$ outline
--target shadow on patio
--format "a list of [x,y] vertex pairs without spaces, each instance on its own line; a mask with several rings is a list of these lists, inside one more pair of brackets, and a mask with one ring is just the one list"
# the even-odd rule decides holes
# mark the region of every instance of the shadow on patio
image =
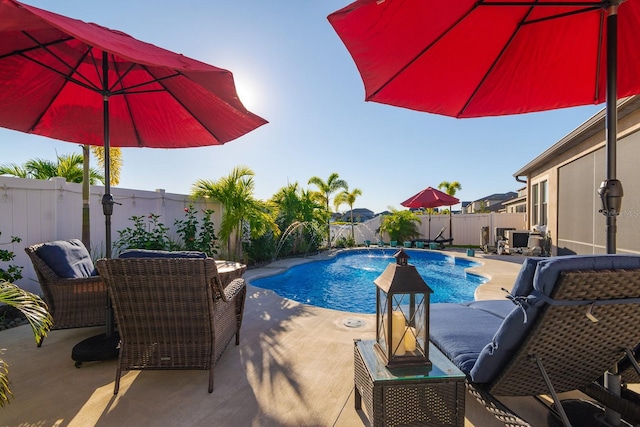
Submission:
[[[292,426],[323,426],[336,424],[345,405],[359,421],[349,398],[353,387],[353,339],[372,334],[373,322],[370,317],[316,308],[284,300],[272,292],[249,286],[240,346],[229,345],[215,368],[214,393],[207,393],[207,374],[203,371],[133,371],[123,374],[119,395],[112,395],[117,362],[110,361],[85,363],[77,370],[70,356],[74,345],[85,338],[102,332],[102,328],[75,329],[51,332],[41,348],[37,348],[28,325],[0,332],[0,346],[6,349],[3,358],[9,363],[11,386],[14,396],[9,405],[1,410],[1,425],[65,426],[70,425],[145,425]],[[369,319],[364,327],[356,329],[346,327],[341,322],[347,318]]]

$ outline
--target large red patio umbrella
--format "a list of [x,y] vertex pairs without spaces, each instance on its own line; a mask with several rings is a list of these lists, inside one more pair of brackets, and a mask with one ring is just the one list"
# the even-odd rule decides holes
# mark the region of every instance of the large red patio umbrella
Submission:
[[[459,203],[459,199],[456,198],[432,187],[428,187],[401,203],[402,206],[415,209],[422,208],[426,209],[444,206],[451,206]],[[428,232],[429,234],[428,238],[430,239],[430,233],[431,215],[429,214]],[[449,230],[450,238],[452,237],[451,222],[450,223]],[[451,221],[451,211],[450,213],[450,219]]]
[[[231,72],[201,62],[138,40],[124,33],[59,15],[12,0],[0,0],[0,126],[19,131],[82,144],[105,146],[105,192],[102,201],[105,218],[105,249],[107,258],[111,256],[111,218],[114,202],[110,189],[109,147],[138,147],[179,148],[225,144],[268,122],[246,109],[239,100]],[[118,337],[113,332],[109,299],[107,305],[107,333],[79,344],[82,352],[94,352],[97,356],[84,360],[100,360],[112,356]]]
[[102,201],[106,219],[106,254],[111,255],[110,217],[114,201],[110,194],[109,147],[135,147],[180,148],[224,144],[266,123],[263,119],[248,111],[239,100],[231,72],[201,62],[138,40],[124,33],[56,14],[12,0],[0,0],[0,126],[65,141],[105,147],[105,196]]
[[451,2],[431,0],[359,0],[329,15],[328,19],[352,56],[364,82],[366,100],[460,118],[516,114],[607,102],[606,178],[599,190],[607,220],[607,253],[614,253],[616,248],[615,231],[622,193],[621,183],[616,179],[617,98],[640,93],[640,30],[640,0],[586,0],[458,0]]

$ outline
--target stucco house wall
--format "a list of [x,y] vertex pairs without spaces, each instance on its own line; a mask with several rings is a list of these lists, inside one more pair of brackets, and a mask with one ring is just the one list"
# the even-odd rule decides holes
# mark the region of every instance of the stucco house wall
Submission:
[[[598,210],[602,207],[597,190],[606,176],[605,165],[605,113],[603,109],[514,174],[515,179],[526,181],[527,195],[527,227],[535,226],[533,218],[534,202],[532,189],[537,184],[547,181],[547,230],[551,233],[552,253],[556,255],[606,253],[605,218]],[[640,184],[640,116],[640,97],[632,97],[618,102],[617,178],[622,182],[624,193],[621,211],[617,221],[617,253],[640,253]]]

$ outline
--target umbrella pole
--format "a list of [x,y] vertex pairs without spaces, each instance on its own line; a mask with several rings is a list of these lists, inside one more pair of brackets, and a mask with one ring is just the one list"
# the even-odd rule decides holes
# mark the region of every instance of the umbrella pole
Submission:
[[600,211],[606,216],[606,254],[616,254],[617,216],[620,210],[623,193],[621,182],[616,179],[617,155],[617,16],[618,2],[617,0],[608,8],[607,23],[607,47],[606,118],[606,143],[605,147],[606,163],[606,178],[598,190],[603,206]]
[[[607,254],[616,254],[617,217],[619,213],[623,193],[621,183],[616,179],[617,133],[617,25],[619,0],[613,0],[607,11],[607,54],[606,133],[606,181],[602,183],[598,191],[601,195],[603,206],[603,212],[606,218],[606,246]],[[605,372],[604,379],[605,387],[608,391],[617,396],[621,396],[621,378],[616,364],[609,371]],[[607,408],[605,412],[605,419],[610,425],[619,426],[621,422],[621,414]]]
[[[75,366],[79,368],[82,362],[106,360],[117,358],[119,354],[119,334],[115,332],[112,303],[108,294],[105,309],[105,333],[88,338],[75,345],[72,351],[72,358],[75,362]],[[108,89],[108,74],[107,53],[103,52],[103,63],[102,67],[103,77],[103,115],[104,141],[105,193],[102,198],[103,212],[105,216],[105,258],[111,258],[111,217],[113,210],[114,201],[110,191],[110,155],[109,112]]]

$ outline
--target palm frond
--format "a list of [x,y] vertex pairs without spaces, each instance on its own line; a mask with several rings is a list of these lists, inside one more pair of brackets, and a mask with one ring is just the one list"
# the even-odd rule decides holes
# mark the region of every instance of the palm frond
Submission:
[[24,290],[13,284],[5,281],[0,281],[0,302],[5,303],[20,310],[26,317],[33,331],[37,343],[46,336],[48,331],[50,331],[53,324],[53,320],[49,312],[46,304],[39,296]]

